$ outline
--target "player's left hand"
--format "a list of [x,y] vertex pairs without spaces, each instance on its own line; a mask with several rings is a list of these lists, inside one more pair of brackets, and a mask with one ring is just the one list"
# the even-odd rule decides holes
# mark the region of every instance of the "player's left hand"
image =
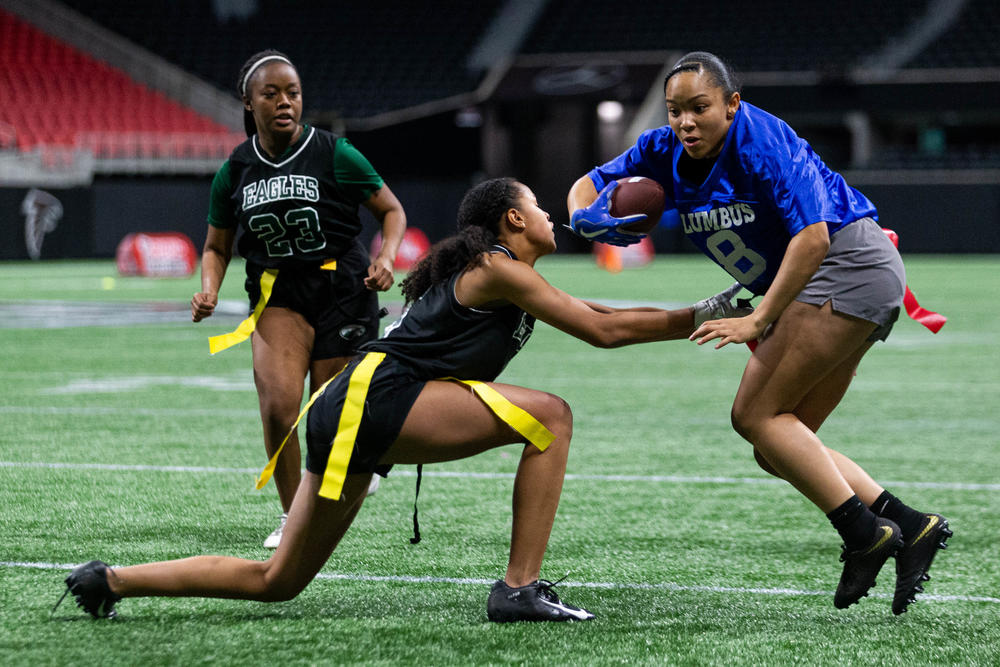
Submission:
[[378,291],[386,291],[393,285],[394,281],[393,268],[392,264],[388,259],[381,257],[376,257],[369,267],[367,276],[364,281],[365,285],[369,290]]
[[730,343],[743,343],[758,339],[763,333],[767,326],[754,312],[746,316],[712,320],[707,321],[698,326],[688,339],[701,345],[712,340],[718,340],[714,349],[718,349]]

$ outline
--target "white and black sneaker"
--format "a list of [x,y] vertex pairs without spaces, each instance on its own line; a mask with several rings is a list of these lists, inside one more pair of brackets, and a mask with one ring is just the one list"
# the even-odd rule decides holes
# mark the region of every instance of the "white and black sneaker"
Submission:
[[553,590],[554,583],[544,580],[538,580],[523,587],[510,587],[502,580],[498,580],[492,587],[487,604],[487,617],[493,622],[542,621],[584,621],[596,618],[591,612],[562,602]]
[[287,513],[283,513],[279,518],[279,525],[265,540],[263,546],[267,549],[276,549],[280,544],[285,526],[287,521]]

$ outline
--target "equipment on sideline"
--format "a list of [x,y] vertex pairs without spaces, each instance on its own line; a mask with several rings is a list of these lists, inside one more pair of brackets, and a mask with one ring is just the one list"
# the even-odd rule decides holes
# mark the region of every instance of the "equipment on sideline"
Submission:
[[[427,236],[421,229],[414,227],[408,227],[400,244],[394,265],[396,271],[408,271],[425,255],[432,245]],[[372,240],[370,247],[370,257],[375,257],[381,249],[382,241],[381,233],[379,231]]]
[[198,263],[198,252],[190,239],[181,232],[156,232],[154,233],[130,233],[123,238],[116,250],[116,265],[121,276],[172,277],[187,277],[193,273]]

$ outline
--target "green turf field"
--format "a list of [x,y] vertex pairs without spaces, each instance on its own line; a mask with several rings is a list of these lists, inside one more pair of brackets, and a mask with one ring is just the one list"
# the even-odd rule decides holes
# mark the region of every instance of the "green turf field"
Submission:
[[[427,470],[420,498],[422,543],[410,546],[414,469],[399,466],[369,502],[319,578],[294,601],[272,604],[196,599],[128,599],[119,603],[119,620],[93,622],[68,600],[52,615],[68,568],[97,557],[117,566],[208,553],[266,558],[261,542],[274,526],[279,507],[273,485],[254,491],[254,473],[265,463],[247,343],[210,358],[206,338],[235,328],[245,307],[240,266],[233,266],[223,293],[225,312],[194,326],[186,305],[199,280],[116,278],[112,262],[1,263],[0,272],[0,665],[141,664],[784,664],[1000,664],[1000,326],[1000,256],[906,257],[910,284],[923,304],[951,318],[936,337],[905,317],[863,363],[851,391],[820,433],[827,444],[847,452],[907,503],[947,515],[956,534],[935,562],[926,594],[900,618],[890,614],[891,562],[870,598],[843,612],[833,608],[840,541],[822,514],[788,486],[763,474],[753,462],[750,448],[730,428],[727,415],[748,351],[733,345],[717,352],[682,340],[614,350],[596,350],[543,324],[500,379],[561,394],[575,410],[575,434],[563,496],[543,571],[567,600],[597,613],[596,622],[568,625],[490,625],[484,615],[489,584],[504,572],[510,522],[509,497],[519,449],[516,445]],[[660,257],[653,265],[611,276],[585,258],[547,257],[537,267],[555,284],[585,298],[686,304],[726,287],[726,275],[701,257]]]

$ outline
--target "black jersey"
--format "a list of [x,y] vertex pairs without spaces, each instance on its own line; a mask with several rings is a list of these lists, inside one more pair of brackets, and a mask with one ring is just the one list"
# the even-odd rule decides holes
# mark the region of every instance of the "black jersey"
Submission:
[[[420,377],[427,379],[450,377],[488,381],[494,380],[530,337],[536,319],[513,304],[490,310],[484,310],[467,307],[459,303],[455,295],[455,287],[460,271],[446,281],[432,286],[404,312],[400,319],[388,327],[383,337],[362,346],[361,351],[384,351],[415,369]],[[492,252],[502,252],[514,259],[513,253],[500,245]]]
[[256,134],[236,148],[214,180],[209,222],[218,227],[240,226],[243,231],[238,243],[239,253],[249,261],[271,268],[307,263],[318,263],[330,258],[340,258],[362,229],[357,206],[383,185],[381,179],[347,140],[327,131],[306,126],[299,139],[281,157],[273,158],[263,151]]

